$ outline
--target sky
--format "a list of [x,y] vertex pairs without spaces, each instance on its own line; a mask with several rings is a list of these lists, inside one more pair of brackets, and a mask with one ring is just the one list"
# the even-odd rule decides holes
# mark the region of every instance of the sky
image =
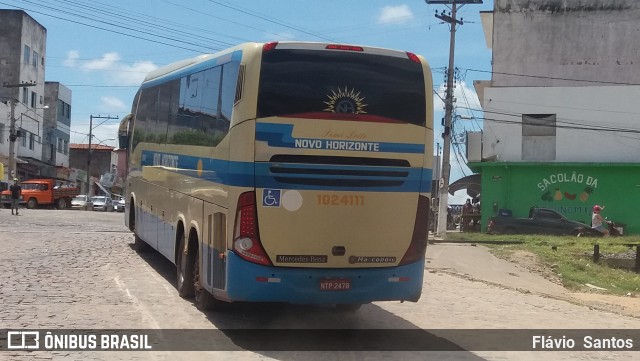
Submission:
[[[423,0],[362,0],[356,1],[334,0],[312,1],[304,0],[105,0],[0,0],[0,9],[22,9],[47,29],[45,79],[62,83],[72,90],[71,143],[88,143],[89,123],[90,116],[109,116],[117,119],[94,119],[93,142],[117,147],[116,132],[120,119],[130,112],[135,92],[148,72],[173,62],[206,53],[211,53],[248,41],[316,41],[363,45],[396,49],[423,55],[431,65],[434,82],[434,127],[434,141],[442,146],[442,127],[445,69],[448,65],[450,36],[449,27],[434,16],[435,12],[449,11],[448,6],[428,4]],[[452,139],[453,144],[462,142],[464,131],[480,131],[482,126],[480,107],[473,86],[473,80],[488,80],[491,75],[479,71],[491,71],[491,50],[487,48],[479,14],[493,9],[493,0],[484,0],[484,4],[464,5],[457,14],[464,24],[456,29],[455,67],[459,69],[455,90],[456,108],[455,130],[458,135]],[[464,144],[456,144],[451,151],[451,181],[473,173],[464,164]],[[453,204],[462,204],[467,197],[465,191],[460,191],[448,201]]]

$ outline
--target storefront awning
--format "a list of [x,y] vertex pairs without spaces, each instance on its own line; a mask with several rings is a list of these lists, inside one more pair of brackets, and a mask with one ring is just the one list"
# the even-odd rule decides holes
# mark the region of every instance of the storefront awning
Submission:
[[467,194],[471,197],[477,197],[481,192],[481,174],[474,174],[459,179],[449,185],[448,191],[452,196],[456,192],[463,189],[467,189]]

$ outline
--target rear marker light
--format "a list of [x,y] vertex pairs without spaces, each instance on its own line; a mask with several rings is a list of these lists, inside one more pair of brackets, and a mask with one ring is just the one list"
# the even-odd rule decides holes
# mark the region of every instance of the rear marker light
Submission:
[[278,44],[278,42],[268,42],[263,45],[263,52],[267,52],[272,50],[275,49]]
[[406,52],[407,55],[409,59],[416,63],[420,63],[420,60],[416,54],[410,52]]
[[365,50],[362,47],[358,46],[344,45],[332,44],[326,46],[326,49],[331,50],[340,50],[355,51],[359,51],[361,52]]
[[280,278],[266,277],[256,277],[256,282],[275,283],[280,283],[281,281],[281,279]]

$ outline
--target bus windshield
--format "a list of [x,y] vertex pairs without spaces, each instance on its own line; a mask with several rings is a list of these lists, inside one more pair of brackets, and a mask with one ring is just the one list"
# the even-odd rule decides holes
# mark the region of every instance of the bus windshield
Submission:
[[335,119],[357,121],[405,123],[424,126],[426,119],[425,90],[422,65],[407,58],[341,51],[297,49],[277,49],[268,51],[263,54],[259,85],[257,117],[295,117],[313,119]]

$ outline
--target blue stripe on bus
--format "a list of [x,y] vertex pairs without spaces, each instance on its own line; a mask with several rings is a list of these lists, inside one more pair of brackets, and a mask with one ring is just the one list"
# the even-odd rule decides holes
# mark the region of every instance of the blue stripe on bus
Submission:
[[[188,176],[230,186],[283,189],[388,192],[416,192],[427,193],[431,191],[432,175],[432,170],[424,168],[390,167],[378,167],[364,166],[355,168],[351,165],[297,164],[286,164],[285,168],[282,163],[254,162],[241,162],[157,152],[146,150],[142,152],[141,166],[164,166],[165,171],[173,172]],[[273,173],[270,168],[277,164],[282,169],[311,169],[321,171],[369,171],[401,173],[406,173],[406,176],[400,177],[385,175],[368,176],[364,177],[350,174],[305,174]],[[322,180],[333,180],[334,184],[341,181],[356,181],[364,179],[366,181],[397,181],[402,183],[396,186],[366,186],[322,185]],[[312,184],[297,184],[295,179],[312,179],[317,181]]]
[[[283,302],[303,304],[362,303],[387,300],[410,300],[417,301],[421,294],[425,261],[421,260],[411,264],[401,266],[382,268],[343,268],[339,269],[325,268],[301,268],[264,266],[247,262],[230,251],[227,260],[227,294],[230,299],[237,301],[262,302]],[[345,278],[351,280],[351,289],[347,291],[320,291],[320,280],[328,278]],[[279,280],[276,282],[258,282],[257,278]],[[392,282],[391,279],[404,278],[404,282]]]
[[[424,144],[393,143],[391,142],[373,142],[353,140],[337,140],[325,139],[303,138],[294,138],[292,134],[294,125],[290,124],[256,123],[256,140],[267,142],[268,145],[274,147],[295,148],[318,149],[326,150],[335,149],[357,151],[368,151],[398,153],[424,153],[425,148]],[[349,145],[353,149],[345,148],[337,148],[336,145]]]

